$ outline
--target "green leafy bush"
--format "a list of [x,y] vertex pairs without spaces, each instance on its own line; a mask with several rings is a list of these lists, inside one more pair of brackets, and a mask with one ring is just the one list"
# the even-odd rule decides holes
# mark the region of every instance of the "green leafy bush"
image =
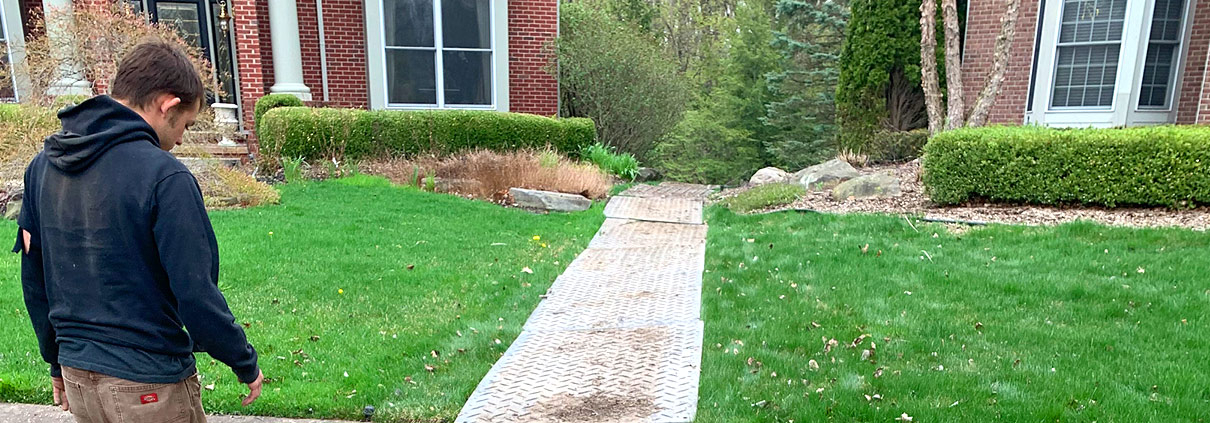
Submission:
[[1210,204],[1210,127],[1164,126],[1126,129],[1052,129],[1037,127],[993,127],[947,131],[937,135],[926,144],[923,181],[933,201],[942,204],[957,204],[973,199],[1044,204],[1082,204],[1110,206],[1153,205],[1176,207]]
[[675,62],[667,57],[653,40],[643,35],[640,29],[619,21],[606,12],[578,2],[561,4],[560,36],[555,45],[558,66],[551,66],[552,73],[557,72],[561,90],[563,115],[589,117],[597,124],[601,141],[643,159],[658,139],[676,125],[690,99],[689,89]]
[[587,146],[581,154],[581,159],[595,164],[603,170],[625,180],[634,180],[638,175],[639,162],[631,153],[618,153],[612,148],[599,143]]
[[802,185],[787,183],[775,183],[758,186],[726,199],[723,203],[727,208],[740,213],[763,209],[790,204],[802,197],[807,192]]
[[872,162],[900,162],[909,161],[919,157],[928,140],[929,136],[927,128],[908,131],[878,131],[870,139],[865,153]]
[[434,110],[428,111],[371,111],[351,109],[315,109],[299,107],[284,107],[268,111],[262,119],[260,141],[263,158],[300,157],[310,160],[335,158],[342,161],[426,154],[448,154],[473,149],[500,151],[550,147],[567,154],[578,154],[584,147],[595,141],[595,130],[592,121],[587,119],[553,119],[534,115],[483,111]]
[[683,182],[724,184],[743,181],[762,165],[758,145],[747,131],[726,127],[709,112],[691,111],[686,113],[685,118],[657,147],[653,154],[658,166],[664,173],[666,179]]
[[281,107],[301,107],[305,105],[303,101],[296,96],[289,94],[269,94],[258,99],[254,107],[254,123],[259,129],[263,117],[269,110]]

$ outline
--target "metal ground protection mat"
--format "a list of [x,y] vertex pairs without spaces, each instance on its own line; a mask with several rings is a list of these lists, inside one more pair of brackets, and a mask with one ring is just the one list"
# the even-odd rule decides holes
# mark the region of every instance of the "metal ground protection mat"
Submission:
[[488,374],[462,410],[456,423],[620,422],[681,423],[691,422],[695,414],[701,352],[702,323],[698,321],[689,324],[623,329],[572,331],[524,331]]
[[649,198],[618,196],[610,199],[605,208],[604,213],[607,218],[626,219],[645,221],[690,224],[699,225],[703,223],[702,211],[703,207],[703,202],[699,200],[659,198]]
[[553,283],[515,341],[475,389],[458,416],[456,423],[640,423],[690,423],[696,414],[702,346],[701,296],[707,231],[702,218],[702,199],[707,193],[706,186],[665,186],[638,189],[639,193],[653,197],[615,196],[605,208],[606,220],[590,244]]
[[677,198],[686,199],[703,200],[718,189],[714,186],[664,182],[659,185],[653,185],[641,184],[635,185],[620,194],[622,196],[641,197],[648,198]]
[[659,245],[660,246],[705,246],[707,227],[703,225],[691,225],[657,222],[649,222],[624,219],[606,219],[598,232],[589,245],[589,248],[628,248]]

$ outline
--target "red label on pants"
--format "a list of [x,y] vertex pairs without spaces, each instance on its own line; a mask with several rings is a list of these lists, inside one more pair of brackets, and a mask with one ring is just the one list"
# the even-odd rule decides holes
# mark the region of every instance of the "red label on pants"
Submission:
[[142,395],[140,399],[142,404],[146,404],[158,402],[158,396],[154,392],[150,394]]

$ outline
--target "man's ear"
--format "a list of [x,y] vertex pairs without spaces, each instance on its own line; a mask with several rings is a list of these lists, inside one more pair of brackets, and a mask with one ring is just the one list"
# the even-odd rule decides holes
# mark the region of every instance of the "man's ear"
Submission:
[[180,105],[182,101],[180,98],[170,94],[162,94],[157,100],[161,112],[167,115],[173,107]]

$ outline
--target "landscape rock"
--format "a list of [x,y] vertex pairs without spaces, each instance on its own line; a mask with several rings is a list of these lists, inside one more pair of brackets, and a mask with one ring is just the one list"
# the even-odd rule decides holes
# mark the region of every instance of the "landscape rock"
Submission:
[[797,172],[793,176],[793,180],[809,190],[823,190],[828,189],[848,180],[860,176],[859,172],[847,162],[839,159],[834,159],[827,162],[806,168]]
[[16,200],[12,200],[7,203],[4,208],[4,218],[10,220],[16,220],[20,213],[22,205],[22,200],[18,199]]
[[509,192],[515,204],[520,207],[553,211],[568,212],[584,211],[591,207],[592,201],[580,195],[569,194],[545,191],[511,188]]
[[837,200],[845,200],[851,198],[859,199],[870,198],[881,198],[896,197],[901,194],[900,181],[898,178],[886,173],[880,173],[859,177],[846,181],[835,187],[833,191],[833,198]]
[[646,182],[655,181],[661,178],[662,176],[659,171],[653,168],[647,167],[640,167],[638,170],[638,175],[634,182]]
[[751,178],[749,182],[750,185],[760,185],[785,182],[789,180],[792,175],[781,169],[774,167],[767,167],[757,171]]
[[482,182],[472,179],[463,179],[443,178],[437,177],[434,181],[435,188],[437,192],[446,193],[476,193],[482,191]]

